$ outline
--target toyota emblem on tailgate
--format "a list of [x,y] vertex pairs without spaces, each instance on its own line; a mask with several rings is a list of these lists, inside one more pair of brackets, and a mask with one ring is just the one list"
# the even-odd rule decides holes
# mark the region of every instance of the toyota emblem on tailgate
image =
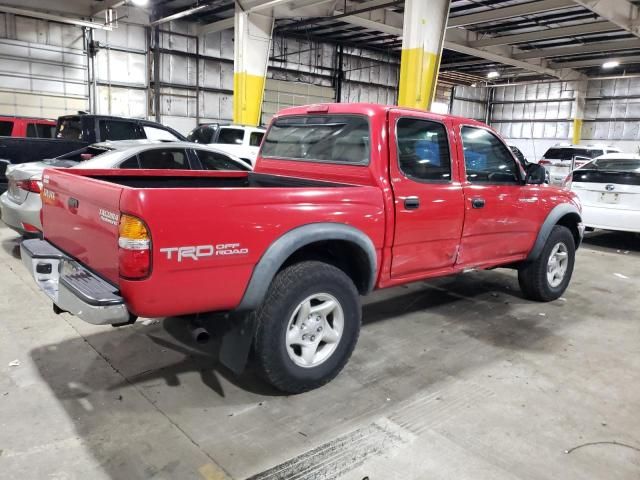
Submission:
[[615,187],[613,184],[609,184],[605,186],[605,189],[608,191],[612,191],[616,188]]

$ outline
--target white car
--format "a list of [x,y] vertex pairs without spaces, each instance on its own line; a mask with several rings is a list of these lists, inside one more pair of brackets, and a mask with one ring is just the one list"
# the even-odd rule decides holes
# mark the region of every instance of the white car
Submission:
[[212,145],[221,150],[236,156],[254,165],[255,163],[262,140],[266,131],[265,128],[234,125],[206,124],[202,124],[188,134],[188,140],[196,143]]
[[561,185],[567,177],[571,171],[572,162],[576,161],[573,168],[577,168],[604,154],[613,153],[618,153],[621,151],[614,147],[599,145],[567,145],[559,144],[548,149],[542,158],[538,163],[544,166],[549,174],[550,183],[556,185]]
[[571,188],[579,197],[583,206],[583,224],[588,227],[609,230],[633,232],[640,233],[640,155],[616,153],[604,155],[575,170],[565,186]]
[[7,168],[8,190],[0,196],[0,206],[3,222],[22,235],[38,235],[42,229],[40,218],[41,203],[40,192],[42,188],[42,171],[47,167],[66,168],[103,169],[119,168],[138,169],[173,169],[249,171],[253,169],[250,163],[213,147],[189,142],[170,142],[143,140],[124,140],[95,144],[57,158],[40,162],[26,163]]

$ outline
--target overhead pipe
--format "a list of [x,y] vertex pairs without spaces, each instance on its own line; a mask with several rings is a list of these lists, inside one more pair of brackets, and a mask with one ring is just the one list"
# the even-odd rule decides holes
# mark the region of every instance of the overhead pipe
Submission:
[[21,9],[3,5],[0,5],[0,12],[10,13],[16,15],[45,20],[52,21],[60,23],[69,24],[92,29],[98,29],[111,31],[112,29],[111,25],[104,24],[68,17],[41,12]]

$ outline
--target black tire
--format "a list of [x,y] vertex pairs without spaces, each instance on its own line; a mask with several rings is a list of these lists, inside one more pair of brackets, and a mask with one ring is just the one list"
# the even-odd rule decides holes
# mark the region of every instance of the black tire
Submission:
[[[349,359],[357,342],[361,321],[361,308],[359,294],[352,280],[341,270],[331,265],[318,261],[305,261],[288,267],[278,273],[269,288],[262,305],[257,312],[257,328],[254,340],[254,353],[258,370],[267,381],[279,390],[289,393],[300,393],[317,388],[327,383],[337,376]],[[289,357],[286,338],[289,321],[300,304],[310,296],[323,293],[333,296],[339,303],[344,316],[342,334],[332,354],[317,366],[302,368]]]
[[[564,293],[570,282],[575,262],[575,241],[571,232],[568,228],[557,224],[553,228],[541,253],[537,259],[527,263],[520,267],[518,273],[518,278],[520,287],[525,297],[531,300],[546,302],[552,301],[558,298]],[[556,286],[552,286],[547,277],[547,271],[549,258],[555,246],[560,243],[566,246],[568,262],[565,274],[560,284]]]

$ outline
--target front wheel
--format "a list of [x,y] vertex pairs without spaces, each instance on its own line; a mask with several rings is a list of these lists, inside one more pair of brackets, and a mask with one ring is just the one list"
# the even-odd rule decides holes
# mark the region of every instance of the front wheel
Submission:
[[341,270],[331,265],[317,261],[306,261],[287,267],[276,276],[257,314],[257,327],[254,343],[254,351],[260,372],[267,381],[280,390],[290,393],[299,393],[316,388],[332,380],[342,369],[348,360],[358,339],[361,320],[361,309],[358,292],[352,280]]
[[572,233],[567,227],[556,224],[553,228],[541,253],[537,259],[520,267],[518,273],[518,278],[521,289],[525,297],[532,300],[547,302],[559,298],[567,288],[571,279],[575,261],[575,243]]

